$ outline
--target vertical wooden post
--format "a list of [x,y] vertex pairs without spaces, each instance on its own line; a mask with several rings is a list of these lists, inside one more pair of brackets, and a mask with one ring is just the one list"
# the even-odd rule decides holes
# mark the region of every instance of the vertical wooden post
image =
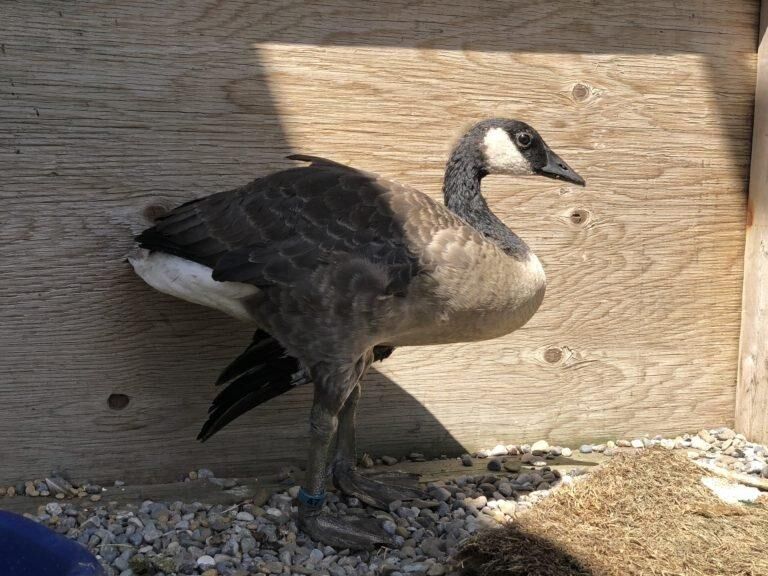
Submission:
[[753,138],[747,215],[743,299],[735,416],[736,428],[751,440],[764,443],[768,442],[768,39],[764,38],[768,20],[768,0],[763,0],[761,10],[753,126]]

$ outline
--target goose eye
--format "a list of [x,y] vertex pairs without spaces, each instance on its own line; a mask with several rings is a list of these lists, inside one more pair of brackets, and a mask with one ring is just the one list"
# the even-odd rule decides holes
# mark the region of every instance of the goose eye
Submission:
[[516,138],[519,146],[523,148],[527,148],[531,143],[531,136],[527,133],[519,133]]

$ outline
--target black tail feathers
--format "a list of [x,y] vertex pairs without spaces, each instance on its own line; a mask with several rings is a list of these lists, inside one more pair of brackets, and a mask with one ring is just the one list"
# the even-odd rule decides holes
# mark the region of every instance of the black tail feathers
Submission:
[[[209,416],[198,436],[198,440],[205,441],[242,414],[296,387],[310,382],[309,372],[297,359],[289,355],[283,346],[266,332],[259,330],[254,333],[252,342],[245,351],[226,367],[217,380],[216,385],[227,385],[217,396],[209,409]],[[376,346],[373,350],[374,361],[381,361],[390,356],[395,348],[384,346]]]
[[266,332],[259,330],[254,335],[252,342],[245,351],[226,367],[217,380],[217,385],[227,384],[226,388],[219,393],[209,409],[209,417],[198,435],[198,440],[205,441],[235,419],[251,409],[298,386],[309,382],[309,374],[296,358],[289,356],[281,344]]

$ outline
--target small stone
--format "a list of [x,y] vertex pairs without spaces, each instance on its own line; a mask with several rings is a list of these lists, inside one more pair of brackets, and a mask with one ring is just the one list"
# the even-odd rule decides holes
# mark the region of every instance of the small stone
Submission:
[[290,487],[287,491],[289,495],[292,499],[296,499],[297,498],[301,488],[298,484],[294,486]]
[[487,498],[484,496],[479,496],[476,498],[465,498],[463,502],[467,506],[471,506],[479,510],[486,506],[487,502]]
[[642,439],[633,439],[630,443],[630,447],[637,449],[643,448],[646,446],[645,445]]
[[25,492],[26,496],[34,497],[39,496],[39,492],[36,488],[33,482],[29,481],[25,483]]
[[209,469],[205,468],[202,468],[197,470],[197,475],[199,479],[207,479],[212,478],[215,476],[213,472]]
[[63,512],[61,505],[55,502],[51,502],[45,505],[45,509],[47,513],[53,516],[60,516]]
[[15,496],[16,492],[16,490],[14,486],[9,486],[6,492],[7,497],[8,496],[11,497]]
[[53,493],[60,493],[69,494],[74,496],[77,495],[77,490],[65,479],[59,476],[53,476],[45,478],[45,482],[49,490]]
[[227,517],[216,515],[208,518],[208,524],[211,529],[217,532],[221,532],[227,530],[231,524],[231,520]]
[[719,440],[724,441],[731,440],[735,438],[736,434],[734,431],[728,428],[725,428],[717,433],[716,436]]
[[630,441],[623,439],[619,439],[616,443],[618,447],[631,447],[632,445]]
[[704,429],[703,429],[698,432],[698,436],[708,444],[712,444],[715,440],[711,435],[708,430]]
[[451,492],[445,488],[441,486],[434,486],[429,489],[430,494],[437,500],[440,502],[444,502],[448,500],[451,496]]
[[103,497],[99,494],[94,494],[96,495],[91,495],[90,498],[91,501],[96,502],[100,501],[102,498]]
[[409,460],[417,462],[422,462],[426,461],[424,454],[416,452],[413,452],[408,455]]
[[140,553],[133,556],[128,562],[130,570],[132,570],[134,574],[141,575],[148,574],[152,568],[151,562],[144,555]]
[[568,447],[563,447],[562,450],[562,456],[567,457],[571,457],[572,455],[572,449]]
[[466,453],[461,455],[461,459],[462,465],[468,467],[473,466],[473,462],[472,457],[468,454]]
[[167,573],[171,573],[175,572],[177,568],[177,564],[174,559],[168,557],[160,556],[156,556],[151,558],[151,562],[154,567],[161,572]]
[[237,513],[236,518],[238,520],[247,522],[251,522],[255,520],[254,516],[250,513],[245,511],[242,511]]
[[212,568],[216,565],[216,563],[213,557],[209,555],[203,555],[198,557],[196,561],[197,566],[205,570]]
[[488,454],[490,456],[503,456],[508,454],[508,451],[505,445],[499,444],[492,448]]
[[427,576],[442,576],[446,573],[446,569],[444,565],[439,563],[436,563],[431,565],[427,572]]
[[146,543],[150,544],[162,536],[162,533],[154,527],[151,527],[144,530],[143,538]]
[[282,562],[276,561],[272,561],[264,564],[263,570],[270,574],[280,574],[283,570],[283,566]]
[[384,531],[391,535],[395,535],[397,528],[397,526],[393,521],[389,520],[385,520],[382,524],[382,529],[383,527]]
[[367,469],[375,467],[374,466],[374,462],[370,455],[366,453],[361,457],[360,462],[360,466]]
[[522,455],[520,459],[521,464],[522,463],[527,464],[539,459],[540,458],[530,452]]
[[503,463],[504,469],[511,473],[515,473],[521,471],[521,462],[516,460],[511,460]]
[[390,456],[385,455],[381,457],[383,463],[388,466],[392,466],[398,463],[398,459],[391,456]]
[[705,440],[699,436],[694,436],[691,440],[691,447],[694,449],[704,451],[708,451],[711,447],[709,443]]
[[592,447],[594,452],[602,453],[603,452],[606,450],[606,445],[604,444],[597,444]]
[[514,493],[511,484],[508,482],[499,482],[498,487],[497,485],[498,492],[502,495],[506,497],[511,497]]
[[661,447],[667,450],[671,450],[675,448],[675,441],[671,439],[662,439],[660,443]]
[[208,479],[208,482],[221,487],[222,489],[227,490],[234,488],[238,485],[238,480],[235,478],[218,478],[214,477]]
[[544,455],[549,451],[550,447],[547,441],[543,440],[540,440],[533,443],[531,447],[531,453],[538,455]]
[[444,544],[440,539],[432,537],[433,538],[426,538],[421,542],[420,546],[423,552],[430,557],[435,558],[440,557],[444,555]]
[[313,563],[316,564],[318,563],[323,559],[324,555],[322,551],[316,548],[315,548],[310,552],[309,556],[309,560]]
[[132,554],[132,550],[125,550],[111,563],[115,568],[121,572],[129,569],[129,561]]
[[586,444],[580,446],[579,451],[584,454],[592,453],[593,450],[592,445]]
[[498,509],[504,514],[508,516],[514,516],[516,511],[516,504],[514,501],[506,500],[499,500],[498,503]]

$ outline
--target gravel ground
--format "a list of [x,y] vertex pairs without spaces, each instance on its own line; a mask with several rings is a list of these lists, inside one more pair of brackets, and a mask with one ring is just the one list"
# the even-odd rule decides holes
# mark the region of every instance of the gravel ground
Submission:
[[[366,553],[339,550],[314,542],[298,531],[294,520],[297,485],[274,495],[261,507],[249,502],[230,507],[204,505],[196,502],[144,502],[133,507],[102,501],[102,488],[94,485],[74,486],[59,476],[0,489],[0,495],[54,496],[58,499],[40,507],[38,514],[30,517],[87,546],[99,557],[110,575],[127,576],[189,574],[220,576],[255,574],[321,574],[334,576],[380,574],[425,574],[431,576],[458,573],[451,559],[464,540],[482,528],[498,526],[531,508],[560,484],[569,483],[587,470],[573,469],[564,475],[547,464],[558,455],[567,457],[577,450],[583,453],[600,452],[609,456],[620,450],[642,449],[657,445],[667,449],[685,450],[689,457],[757,478],[768,478],[768,450],[725,427],[670,439],[663,437],[627,439],[570,449],[538,441],[531,445],[500,445],[460,459],[468,473],[446,482],[430,483],[427,488],[431,500],[412,503],[393,502],[388,512],[369,510],[380,517],[386,530],[395,535],[399,548]],[[357,499],[329,495],[327,506],[332,511],[354,511],[363,507]],[[213,473],[205,469],[190,473],[190,478],[206,478],[223,485],[229,481],[213,478]],[[398,460],[383,455],[377,462],[395,466]],[[374,461],[364,457],[362,465],[369,468]],[[415,453],[408,458],[419,461],[425,457]]]

